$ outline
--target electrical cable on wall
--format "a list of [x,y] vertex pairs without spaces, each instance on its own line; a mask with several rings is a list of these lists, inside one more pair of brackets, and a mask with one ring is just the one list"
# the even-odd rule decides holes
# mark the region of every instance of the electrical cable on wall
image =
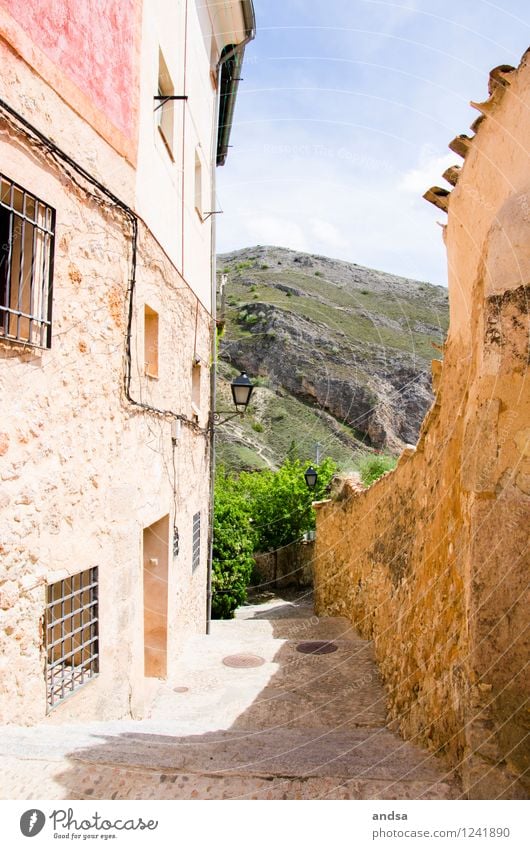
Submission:
[[[133,398],[130,390],[132,366],[131,346],[132,342],[132,326],[134,310],[134,298],[136,286],[136,277],[138,246],[138,217],[133,210],[68,154],[60,148],[4,100],[0,98],[0,108],[5,114],[6,120],[14,119],[22,126],[32,141],[42,146],[65,166],[72,169],[85,180],[92,185],[125,214],[131,227],[131,256],[130,273],[127,291],[128,307],[127,330],[125,350],[124,387],[125,398],[132,406],[171,420],[178,420],[199,434],[207,435],[211,432],[208,427],[202,428],[193,420],[182,414],[170,409],[159,408]],[[82,191],[87,192],[86,188],[68,172],[68,176]],[[92,194],[93,199],[99,200],[96,195]],[[197,309],[199,300],[196,295]]]

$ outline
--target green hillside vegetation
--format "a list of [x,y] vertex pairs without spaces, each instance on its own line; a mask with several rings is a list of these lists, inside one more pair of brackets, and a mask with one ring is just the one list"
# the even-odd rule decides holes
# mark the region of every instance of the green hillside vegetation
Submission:
[[[277,469],[287,456],[302,459],[309,457],[315,458],[316,444],[320,443],[322,455],[332,458],[340,470],[358,470],[360,461],[367,451],[361,440],[356,439],[350,428],[336,421],[337,428],[341,431],[342,439],[334,433],[326,422],[331,416],[320,417],[318,409],[303,403],[282,390],[276,391],[266,386],[258,386],[255,390],[244,418],[233,421],[220,428],[217,449],[217,464],[236,471],[248,470]],[[218,374],[218,406],[228,410],[231,405],[229,381],[239,372],[221,361]],[[253,445],[259,446],[260,453],[255,449]]]
[[422,419],[431,401],[430,360],[439,358],[448,325],[447,289],[331,259],[280,248],[257,246],[220,257],[218,313],[225,326],[220,348],[219,395],[230,406],[228,380],[242,369],[258,381],[247,416],[219,429],[218,458],[226,467],[234,470],[277,468],[285,457],[314,457],[317,442],[321,444],[321,456],[331,456],[342,470],[357,470],[367,453],[397,455],[402,445],[415,441]]

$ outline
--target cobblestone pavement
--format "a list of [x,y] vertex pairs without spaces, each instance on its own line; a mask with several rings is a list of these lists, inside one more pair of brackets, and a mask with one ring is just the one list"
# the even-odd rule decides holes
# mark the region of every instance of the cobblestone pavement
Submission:
[[[0,796],[6,799],[374,799],[458,798],[458,788],[441,761],[425,750],[403,740],[387,727],[384,692],[374,661],[371,643],[360,639],[344,618],[315,618],[307,598],[290,601],[274,598],[263,604],[244,606],[233,621],[212,623],[212,635],[195,637],[188,642],[171,680],[161,682],[152,707],[146,719],[64,725],[47,723],[33,728],[6,727],[2,729]],[[249,667],[227,666],[222,660],[233,655],[256,656],[261,664]],[[300,643],[323,641],[325,654],[300,653]]]

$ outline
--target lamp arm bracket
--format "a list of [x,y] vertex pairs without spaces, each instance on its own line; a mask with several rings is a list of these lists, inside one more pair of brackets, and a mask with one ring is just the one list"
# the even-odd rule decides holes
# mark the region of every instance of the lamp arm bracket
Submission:
[[[214,425],[221,425],[237,417],[242,417],[244,412],[236,411],[238,412],[221,411],[212,412],[212,417]],[[224,419],[220,417],[224,415]]]

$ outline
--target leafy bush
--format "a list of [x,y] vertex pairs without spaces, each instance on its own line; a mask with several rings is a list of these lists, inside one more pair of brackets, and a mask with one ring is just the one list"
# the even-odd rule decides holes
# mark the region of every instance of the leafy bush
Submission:
[[236,607],[244,602],[254,563],[252,555],[254,551],[273,551],[292,542],[300,540],[305,532],[315,527],[315,518],[311,503],[322,498],[336,468],[332,460],[326,459],[317,467],[318,481],[314,490],[308,490],[303,474],[310,461],[286,459],[278,471],[241,472],[238,478],[222,469],[217,472],[215,489],[212,587],[212,614],[214,618],[232,618]]
[[221,468],[216,477],[214,503],[212,585],[212,618],[232,618],[236,608],[245,601],[247,590],[254,564],[252,555],[255,547],[255,534],[251,520],[249,505],[241,491],[236,478],[227,474]]
[[236,266],[236,270],[239,271],[246,270],[252,268],[254,262],[250,261],[245,261],[238,263]]
[[323,277],[324,276],[322,272],[320,271],[316,271],[315,274],[315,276],[319,277]]
[[257,473],[241,473],[239,483],[250,505],[256,537],[257,551],[271,551],[301,539],[305,532],[315,527],[315,516],[312,507],[312,502],[323,497],[327,487],[336,470],[334,462],[330,459],[326,459],[317,467],[318,475],[317,485],[314,490],[309,490],[305,482],[304,473],[310,461],[303,462],[298,459],[286,459],[277,472],[267,470]]
[[260,422],[256,421],[252,422],[251,426],[253,430],[260,433],[264,431],[264,427],[263,426]]
[[359,464],[359,468],[362,482],[366,486],[370,486],[384,474],[389,471],[395,468],[397,460],[393,457],[386,455],[370,455],[364,457]]

